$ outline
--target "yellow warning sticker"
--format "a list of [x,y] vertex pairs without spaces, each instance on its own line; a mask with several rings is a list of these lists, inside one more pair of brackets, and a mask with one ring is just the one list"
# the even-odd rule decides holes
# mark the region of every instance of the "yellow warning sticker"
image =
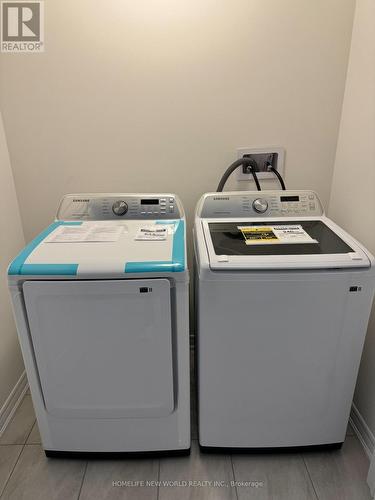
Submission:
[[270,227],[250,226],[244,227],[239,227],[245,239],[246,244],[259,243],[270,243],[279,241],[271,226]]
[[283,225],[261,226],[257,226],[238,226],[238,228],[241,232],[247,245],[258,244],[289,244],[298,243],[302,244],[309,243],[319,243],[314,239],[303,229],[302,225]]

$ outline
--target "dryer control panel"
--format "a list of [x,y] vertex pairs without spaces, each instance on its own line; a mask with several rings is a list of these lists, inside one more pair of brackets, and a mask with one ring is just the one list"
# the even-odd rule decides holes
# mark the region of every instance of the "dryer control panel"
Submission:
[[312,191],[249,191],[209,193],[203,196],[197,209],[197,215],[202,218],[262,217],[263,218],[288,217],[321,216],[324,212],[323,207],[316,193]]
[[56,216],[57,220],[117,220],[142,219],[146,220],[161,219],[178,219],[183,217],[183,211],[182,206],[178,198],[173,194],[128,194],[124,193],[98,194],[69,194],[64,197],[61,202]]

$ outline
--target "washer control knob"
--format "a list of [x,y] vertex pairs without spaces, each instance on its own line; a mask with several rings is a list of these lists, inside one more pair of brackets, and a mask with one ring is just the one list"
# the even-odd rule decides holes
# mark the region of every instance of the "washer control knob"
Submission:
[[268,208],[268,201],[262,198],[259,198],[254,200],[252,205],[255,212],[256,211],[258,213],[265,213]]
[[121,216],[127,213],[128,209],[128,206],[126,202],[122,200],[117,200],[119,201],[114,202],[112,206],[112,210],[115,215],[117,216]]

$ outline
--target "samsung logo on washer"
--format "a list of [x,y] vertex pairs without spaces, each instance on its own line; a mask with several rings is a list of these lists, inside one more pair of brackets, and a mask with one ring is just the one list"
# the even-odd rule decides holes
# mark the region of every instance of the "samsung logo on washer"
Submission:
[[84,203],[91,201],[88,199],[73,199],[73,202],[77,202],[79,203],[86,202]]
[[213,200],[216,201],[229,201],[229,197],[214,197]]

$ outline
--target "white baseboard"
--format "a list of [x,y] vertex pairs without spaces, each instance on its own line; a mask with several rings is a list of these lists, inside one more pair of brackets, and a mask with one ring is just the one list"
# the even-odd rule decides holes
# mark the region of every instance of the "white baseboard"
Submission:
[[14,387],[3,405],[0,409],[0,436],[3,434],[6,428],[13,416],[16,410],[20,404],[28,388],[28,384],[25,371],[24,371]]
[[375,439],[374,435],[366,423],[364,419],[355,404],[353,402],[349,421],[354,431],[362,445],[370,461],[374,453],[375,445]]

